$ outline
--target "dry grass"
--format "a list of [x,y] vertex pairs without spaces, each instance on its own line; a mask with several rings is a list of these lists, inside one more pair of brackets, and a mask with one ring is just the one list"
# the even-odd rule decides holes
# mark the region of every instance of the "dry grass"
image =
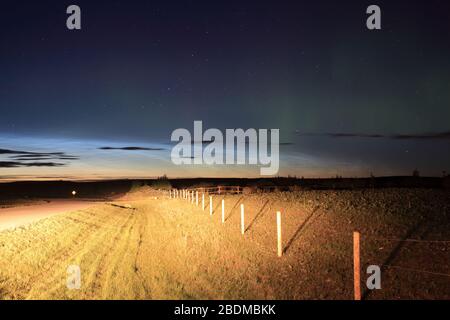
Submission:
[[[389,263],[450,274],[449,258],[449,244],[423,243],[409,244],[396,248],[398,243],[374,240],[378,236],[400,238],[407,236],[428,239],[450,239],[448,191],[408,190],[318,191],[226,196],[226,221],[223,226],[220,221],[220,196],[214,196],[214,215],[180,199],[167,199],[156,193],[141,188],[116,204],[100,204],[88,209],[54,216],[28,226],[0,233],[0,298],[7,299],[352,299],[352,231],[360,230],[363,236],[362,259],[364,265],[385,263],[392,254]],[[385,269],[382,280],[382,290],[370,294],[368,298],[449,298],[450,278]],[[284,255],[281,259],[276,257],[276,240],[275,213],[278,209],[283,213]],[[80,290],[67,290],[66,285],[67,267],[74,264],[81,267],[82,286]],[[240,235],[240,202],[246,205],[246,235]]]

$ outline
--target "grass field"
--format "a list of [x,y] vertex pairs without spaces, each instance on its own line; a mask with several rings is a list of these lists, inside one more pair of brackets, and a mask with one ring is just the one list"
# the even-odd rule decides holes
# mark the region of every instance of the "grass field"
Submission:
[[[353,295],[352,232],[359,229],[362,236],[362,270],[371,264],[407,267],[422,270],[414,271],[390,267],[382,269],[382,289],[366,293],[364,297],[370,299],[450,299],[450,262],[450,244],[446,242],[400,242],[385,239],[450,240],[450,203],[448,190],[390,189],[350,191],[305,191],[242,195],[214,196],[214,215],[181,199],[169,199],[162,193],[144,187],[115,202],[98,204],[86,209],[50,217],[29,225],[0,233],[0,299],[351,299]],[[81,270],[81,289],[71,291],[66,287],[67,269],[68,265],[79,265]],[[279,259],[276,254],[276,215],[277,210],[282,212],[283,243],[284,255]],[[240,202],[245,204],[246,233],[243,237],[240,233]],[[226,223],[221,225],[220,202],[223,197],[226,202]],[[440,272],[441,276],[421,271]]]

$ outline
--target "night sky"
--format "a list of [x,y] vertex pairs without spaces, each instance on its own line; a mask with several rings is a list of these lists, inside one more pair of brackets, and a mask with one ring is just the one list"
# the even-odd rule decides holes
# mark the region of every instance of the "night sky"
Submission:
[[[417,168],[422,175],[441,176],[443,171],[450,171],[450,1],[261,1],[19,1],[1,3],[0,19],[0,179],[76,179],[121,177],[186,176],[259,176],[259,168],[252,166],[174,166],[170,160],[170,134],[177,128],[193,129],[193,120],[202,120],[205,128],[280,128],[280,175],[294,175],[307,177],[409,175]],[[382,30],[369,31],[366,27],[366,7],[371,4],[380,5],[382,12]],[[66,7],[74,3],[81,7],[82,29],[74,32],[66,28]]]

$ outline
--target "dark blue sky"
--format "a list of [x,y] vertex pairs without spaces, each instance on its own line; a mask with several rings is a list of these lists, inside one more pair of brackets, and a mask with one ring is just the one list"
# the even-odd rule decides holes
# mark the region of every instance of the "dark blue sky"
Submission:
[[[426,174],[440,175],[443,170],[450,171],[449,135],[437,135],[450,131],[450,4],[446,1],[225,1],[98,1],[16,1],[3,4],[0,16],[0,149],[21,149],[38,152],[63,152],[76,155],[79,159],[65,161],[62,167],[26,166],[0,167],[1,177],[38,176],[42,170],[53,177],[78,175],[89,176],[106,167],[104,175],[137,176],[157,175],[162,171],[175,175],[217,175],[208,168],[179,171],[170,166],[168,153],[97,150],[106,145],[163,145],[168,143],[172,130],[182,127],[191,129],[194,120],[203,120],[205,127],[230,128],[280,128],[281,141],[294,143],[282,148],[281,173],[309,176],[388,174],[409,174],[416,167]],[[382,9],[382,31],[369,31],[365,26],[367,5],[377,3]],[[82,31],[69,31],[66,27],[66,6],[78,4],[82,11]],[[250,175],[254,173],[231,168],[227,175]],[[0,154],[0,161],[12,160]],[[394,138],[400,134],[410,138]],[[342,137],[342,133],[356,135]]]

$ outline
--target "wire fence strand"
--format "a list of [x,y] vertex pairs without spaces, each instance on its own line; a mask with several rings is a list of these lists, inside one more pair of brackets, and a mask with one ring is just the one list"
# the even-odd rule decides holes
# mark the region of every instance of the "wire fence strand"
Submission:
[[424,270],[407,267],[393,265],[385,264],[384,264],[380,266],[382,266],[388,268],[402,269],[405,270],[415,272],[424,273],[432,275],[442,276],[449,277],[450,279],[450,274],[435,272]]

